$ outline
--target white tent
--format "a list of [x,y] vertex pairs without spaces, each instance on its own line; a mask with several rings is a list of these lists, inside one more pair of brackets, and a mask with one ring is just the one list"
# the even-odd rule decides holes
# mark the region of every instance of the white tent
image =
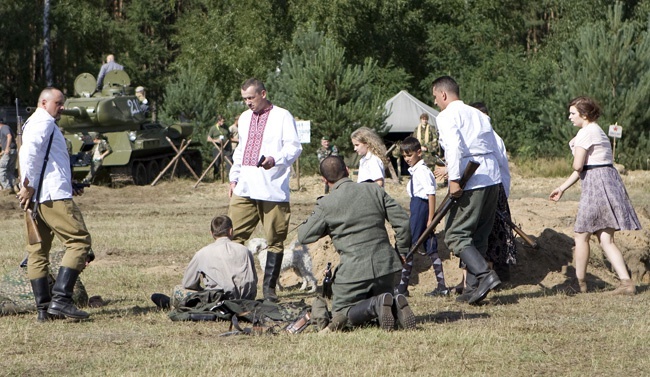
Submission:
[[385,106],[387,114],[390,114],[386,120],[386,124],[391,126],[389,133],[409,133],[414,131],[419,122],[420,115],[423,113],[429,114],[429,123],[435,126],[435,119],[439,113],[438,111],[409,94],[406,90],[402,90],[397,94],[386,102]]

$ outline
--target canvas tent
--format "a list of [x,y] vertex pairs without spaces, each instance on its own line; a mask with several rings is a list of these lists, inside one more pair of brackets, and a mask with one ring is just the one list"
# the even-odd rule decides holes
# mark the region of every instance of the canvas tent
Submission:
[[403,90],[388,100],[385,105],[386,111],[389,115],[385,123],[390,126],[389,134],[394,133],[410,133],[414,131],[419,122],[420,115],[423,113],[429,113],[429,123],[435,126],[435,119],[440,112],[419,100],[410,94],[405,90]]

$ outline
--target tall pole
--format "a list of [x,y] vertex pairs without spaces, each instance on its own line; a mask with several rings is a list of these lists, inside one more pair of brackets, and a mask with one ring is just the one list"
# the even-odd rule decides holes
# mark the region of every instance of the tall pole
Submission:
[[44,0],[43,28],[43,49],[44,65],[46,80],[46,85],[49,87],[53,86],[53,77],[50,56],[50,31],[49,22],[50,4],[50,0]]

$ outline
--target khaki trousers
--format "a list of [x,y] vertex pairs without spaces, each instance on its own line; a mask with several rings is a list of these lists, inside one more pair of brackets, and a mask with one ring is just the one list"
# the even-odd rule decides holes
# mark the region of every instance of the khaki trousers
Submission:
[[46,277],[49,272],[49,252],[55,235],[62,243],[66,250],[61,263],[61,267],[67,267],[81,272],[85,267],[87,254],[91,248],[91,237],[87,229],[80,211],[72,199],[64,199],[66,200],[47,201],[38,205],[39,216],[36,221],[38,230],[43,242],[32,245],[27,245],[26,249],[28,253],[28,276],[30,280]]
[[250,238],[260,220],[261,221],[270,252],[279,253],[283,253],[283,245],[288,233],[288,229],[290,221],[290,206],[289,202],[276,202],[256,200],[245,197],[241,197],[233,194],[230,201],[228,215],[231,219],[233,223],[233,241],[243,244]]

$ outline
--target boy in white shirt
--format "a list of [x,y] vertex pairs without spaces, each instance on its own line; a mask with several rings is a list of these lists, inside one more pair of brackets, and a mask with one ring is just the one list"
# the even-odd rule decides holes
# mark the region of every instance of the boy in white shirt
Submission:
[[[436,183],[433,173],[427,166],[422,158],[422,147],[419,141],[413,137],[407,137],[401,144],[401,151],[404,159],[409,166],[409,171],[411,178],[407,186],[407,192],[410,198],[410,227],[412,240],[415,244],[433,219],[436,205]],[[446,286],[444,276],[442,262],[437,251],[437,240],[433,231],[424,244],[426,254],[431,259],[438,285],[433,291],[424,295],[431,296],[447,295],[449,291]],[[403,265],[401,279],[396,289],[396,293],[408,295],[408,285],[413,265],[413,259],[409,258]]]

